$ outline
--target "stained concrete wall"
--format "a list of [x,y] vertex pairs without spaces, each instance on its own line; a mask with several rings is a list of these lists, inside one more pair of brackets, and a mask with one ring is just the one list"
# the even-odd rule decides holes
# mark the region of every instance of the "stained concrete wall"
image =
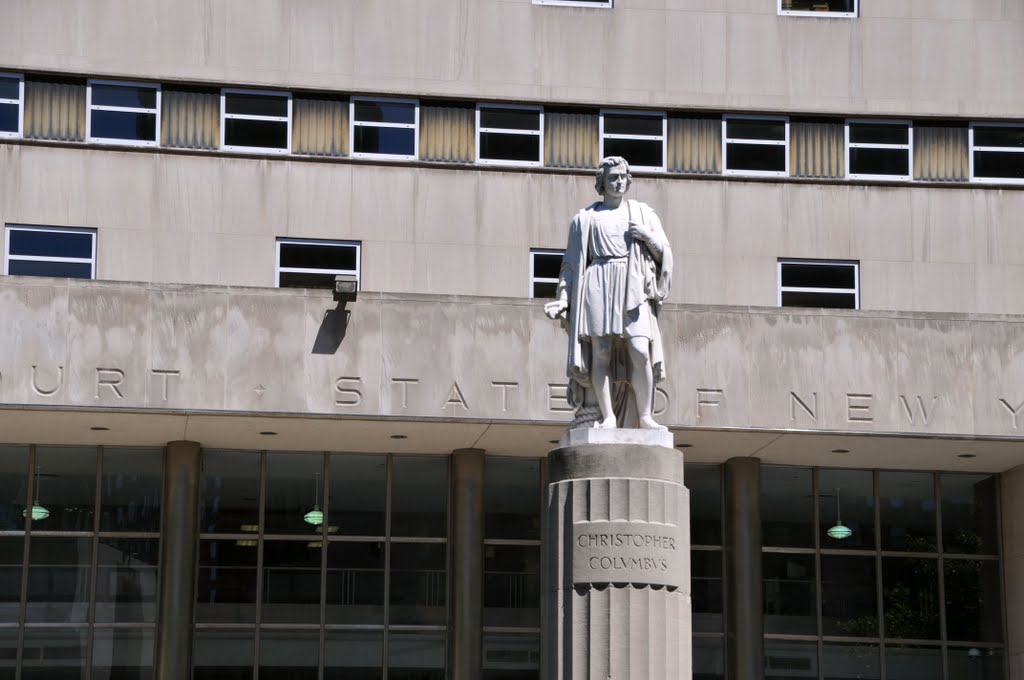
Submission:
[[[98,236],[97,277],[105,280],[257,286],[275,286],[275,239],[281,237],[361,240],[364,290],[452,295],[529,296],[530,248],[563,248],[571,215],[596,198],[591,173],[565,174],[262,159],[20,144],[0,144],[0,222],[97,228]],[[1024,192],[984,188],[891,187],[650,177],[636,180],[632,194],[652,205],[661,216],[676,255],[674,303],[776,306],[778,257],[858,260],[861,264],[862,309],[1024,314],[1024,232],[1018,226],[1024,210]]]
[[617,0],[613,10],[537,6],[526,0],[191,0],[95,0],[87,3],[56,0],[5,0],[0,25],[0,69],[62,70],[149,79],[192,79],[263,86],[541,101],[584,102],[633,106],[704,107],[762,110],[1014,117],[1024,108],[1024,93],[1013,85],[1024,68],[1024,51],[1020,39],[1024,18],[1024,0],[863,0],[859,19],[834,19],[777,16],[776,0]]

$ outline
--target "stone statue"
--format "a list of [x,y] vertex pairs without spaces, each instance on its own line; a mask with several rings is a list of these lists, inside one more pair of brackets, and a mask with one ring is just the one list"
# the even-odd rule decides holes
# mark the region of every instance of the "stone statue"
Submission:
[[569,404],[578,409],[569,429],[588,427],[606,428],[631,427],[666,430],[652,418],[655,384],[665,377],[663,346],[657,315],[671,288],[672,254],[658,216],[645,203],[623,199],[633,181],[625,158],[614,156],[603,159],[596,170],[596,190],[604,198],[581,210],[572,221],[560,271],[555,301],[545,304],[545,313],[552,319],[561,318],[569,336],[567,367]]

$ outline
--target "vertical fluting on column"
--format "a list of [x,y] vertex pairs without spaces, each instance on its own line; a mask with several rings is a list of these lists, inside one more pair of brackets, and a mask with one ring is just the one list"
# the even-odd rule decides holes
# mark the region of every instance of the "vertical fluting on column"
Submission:
[[763,595],[761,545],[760,491],[760,463],[757,458],[732,458],[725,463],[725,503],[726,599],[726,660],[729,677],[735,680],[758,680],[763,677],[764,665],[763,622],[762,609]]
[[549,475],[546,558],[548,595],[545,622],[545,680],[586,680],[612,678],[616,680],[688,680],[691,676],[691,624],[689,550],[689,496],[683,484],[681,453],[669,447],[635,444],[587,444],[556,449],[549,456]]
[[452,637],[450,667],[452,680],[477,680],[482,672],[483,529],[484,517],[484,451],[480,449],[461,449],[453,452],[451,483],[452,513],[452,582],[451,625]]

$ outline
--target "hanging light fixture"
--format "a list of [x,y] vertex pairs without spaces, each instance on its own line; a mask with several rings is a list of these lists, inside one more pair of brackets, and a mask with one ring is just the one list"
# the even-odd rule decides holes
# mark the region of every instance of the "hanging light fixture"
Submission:
[[314,526],[320,526],[324,520],[324,514],[319,507],[318,499],[319,487],[319,473],[315,473],[315,499],[314,508],[308,512],[303,516],[303,520],[307,523]]
[[32,521],[40,521],[49,517],[50,511],[39,502],[40,468],[41,467],[37,466],[36,473],[36,492],[33,499],[33,505],[30,509],[26,508],[23,512],[23,517],[31,514]]
[[838,540],[843,540],[849,538],[853,533],[850,528],[842,524],[841,519],[840,508],[839,488],[836,489],[837,515],[836,524],[827,530],[827,535],[832,538]]

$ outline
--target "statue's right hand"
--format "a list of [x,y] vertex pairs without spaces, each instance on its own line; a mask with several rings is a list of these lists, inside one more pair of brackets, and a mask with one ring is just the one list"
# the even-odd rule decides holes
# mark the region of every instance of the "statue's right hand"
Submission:
[[568,301],[563,299],[559,299],[546,303],[544,306],[545,313],[549,318],[553,320],[564,316],[568,307]]

